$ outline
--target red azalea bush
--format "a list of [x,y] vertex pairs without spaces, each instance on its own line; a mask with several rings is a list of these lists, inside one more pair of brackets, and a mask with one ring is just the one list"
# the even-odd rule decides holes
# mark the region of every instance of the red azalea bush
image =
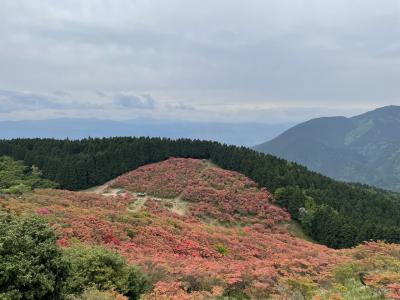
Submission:
[[243,175],[239,173],[225,170],[211,166],[207,162],[191,159],[172,158],[161,163],[153,164],[142,167],[119,177],[112,183],[111,187],[119,187],[136,192],[145,192],[153,196],[170,198],[180,196],[181,199],[190,203],[190,211],[194,216],[202,218],[211,218],[223,223],[234,225],[242,225],[261,224],[270,229],[274,224],[290,220],[289,214],[271,203],[271,194],[265,189],[259,189],[256,183]]
[[[351,261],[355,250],[335,250],[297,238],[289,234],[285,228],[277,224],[291,220],[287,213],[271,203],[271,195],[267,190],[258,188],[254,182],[240,174],[219,169],[199,160],[187,159],[171,159],[161,163],[142,167],[118,178],[112,183],[112,187],[121,187],[129,191],[143,191],[159,197],[178,197],[179,201],[187,202],[188,209],[185,215],[178,215],[165,205],[166,199],[147,199],[139,211],[131,211],[128,206],[137,199],[129,192],[114,196],[106,196],[89,193],[54,190],[38,190],[19,199],[0,199],[0,210],[20,213],[36,213],[49,221],[60,236],[59,245],[67,248],[78,240],[86,243],[97,244],[116,250],[151,276],[155,284],[153,291],[145,299],[205,299],[228,294],[240,288],[248,295],[255,298],[279,293],[279,286],[284,278],[306,276],[317,283],[329,279],[331,269],[340,263]],[[400,252],[399,247],[376,243],[370,243],[362,246],[363,252],[388,254]],[[393,282],[386,287],[391,295],[396,295],[399,287]],[[220,226],[221,222],[230,226]]]
[[189,180],[198,174],[203,167],[203,165],[201,161],[193,159],[173,159],[175,158],[159,163],[146,165],[119,177],[114,180],[111,187],[122,187],[128,190],[138,192],[146,192],[158,197],[169,198],[175,197],[182,193],[182,192],[188,184]]

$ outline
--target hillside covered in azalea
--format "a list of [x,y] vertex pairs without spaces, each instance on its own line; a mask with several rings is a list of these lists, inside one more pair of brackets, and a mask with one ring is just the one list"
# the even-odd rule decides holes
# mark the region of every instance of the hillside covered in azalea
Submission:
[[[0,140],[0,155],[5,155],[22,162],[27,166],[35,166],[40,170],[42,178],[56,182],[61,188],[76,191],[86,189],[103,184],[125,173],[151,163],[161,162],[171,157],[184,158],[205,159],[227,170],[239,172],[274,194],[278,205],[287,210],[313,240],[332,248],[348,248],[370,240],[382,240],[395,243],[400,243],[400,194],[371,187],[337,181],[308,170],[302,166],[270,155],[266,155],[247,148],[224,145],[214,142],[184,139],[173,140],[156,138],[115,137],[111,138],[74,140],[30,139]],[[178,193],[173,185],[172,190],[164,191],[165,195]],[[202,194],[209,193],[206,187],[195,186],[194,189],[202,189]],[[298,212],[301,207],[306,208],[302,216]],[[186,189],[186,193],[190,193],[190,189]],[[152,185],[151,181],[145,185]]]
[[100,246],[120,254],[131,265],[137,266],[149,279],[151,286],[142,297],[150,299],[231,299],[400,299],[400,249],[398,245],[373,242],[350,249],[336,250],[301,239],[290,228],[296,224],[286,210],[275,205],[275,200],[270,192],[242,174],[221,169],[207,160],[171,158],[163,162],[144,166],[120,176],[104,185],[81,192],[49,189],[40,189],[17,197],[5,194],[0,200],[0,211],[23,216],[35,214],[49,223],[56,233],[58,246],[67,251],[81,245]]

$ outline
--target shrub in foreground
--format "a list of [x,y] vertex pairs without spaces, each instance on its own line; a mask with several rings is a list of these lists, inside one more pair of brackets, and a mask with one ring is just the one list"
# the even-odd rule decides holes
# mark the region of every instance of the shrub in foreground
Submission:
[[115,290],[131,299],[139,299],[140,295],[149,289],[149,280],[139,269],[133,266],[129,266],[126,261],[121,255],[117,253],[98,246],[89,247],[81,245],[77,245],[65,250],[65,254],[66,258],[70,264],[71,273],[67,281],[67,293],[77,295],[84,292],[85,287],[94,287],[100,291]]
[[0,299],[61,299],[63,284],[68,275],[68,266],[62,255],[61,251],[56,244],[56,237],[51,227],[44,221],[36,217],[17,217],[10,214],[0,213]]

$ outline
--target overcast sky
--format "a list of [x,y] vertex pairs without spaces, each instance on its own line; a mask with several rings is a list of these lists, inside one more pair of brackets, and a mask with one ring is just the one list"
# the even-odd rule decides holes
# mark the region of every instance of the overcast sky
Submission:
[[400,104],[400,0],[252,0],[248,1],[228,0],[62,0],[0,0],[0,120],[19,119],[42,119],[58,117],[93,117],[111,119],[132,119],[137,117],[238,122],[246,121],[271,122],[299,121],[323,115],[351,115],[384,105]]

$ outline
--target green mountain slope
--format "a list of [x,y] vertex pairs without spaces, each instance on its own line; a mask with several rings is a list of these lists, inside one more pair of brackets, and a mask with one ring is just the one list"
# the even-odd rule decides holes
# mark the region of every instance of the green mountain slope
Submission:
[[387,106],[352,118],[338,117],[320,118],[311,120],[291,128],[273,140],[254,147],[258,151],[271,154],[300,163],[318,172],[340,180],[364,183],[388,189],[400,191],[400,106]]

